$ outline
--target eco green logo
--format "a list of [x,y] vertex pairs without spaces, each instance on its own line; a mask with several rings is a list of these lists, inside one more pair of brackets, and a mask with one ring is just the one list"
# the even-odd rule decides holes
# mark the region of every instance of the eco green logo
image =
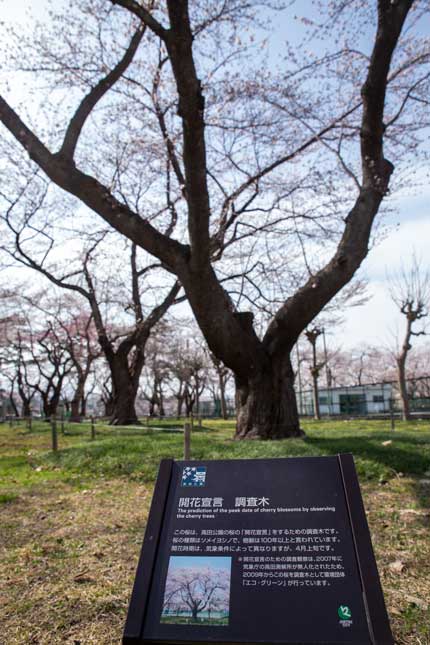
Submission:
[[340,605],[338,609],[338,615],[341,620],[350,620],[352,616],[351,611],[348,606],[344,605]]

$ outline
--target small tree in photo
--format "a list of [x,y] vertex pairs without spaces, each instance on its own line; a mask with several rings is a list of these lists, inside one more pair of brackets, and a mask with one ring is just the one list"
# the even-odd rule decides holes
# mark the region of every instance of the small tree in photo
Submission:
[[[195,623],[217,625],[228,625],[230,586],[230,576],[231,558],[196,557],[186,558],[179,557],[171,557],[165,587],[162,616],[162,622],[177,623]],[[188,566],[181,566],[181,560],[186,560]],[[214,560],[221,561],[214,564]]]

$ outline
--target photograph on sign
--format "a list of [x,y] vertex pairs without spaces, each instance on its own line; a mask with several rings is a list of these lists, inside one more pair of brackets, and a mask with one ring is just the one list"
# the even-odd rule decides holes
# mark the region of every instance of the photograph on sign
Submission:
[[231,557],[224,557],[210,556],[206,557],[196,556],[170,556],[169,565],[164,592],[163,608],[161,616],[161,623],[203,625],[227,625],[229,617],[231,569]]

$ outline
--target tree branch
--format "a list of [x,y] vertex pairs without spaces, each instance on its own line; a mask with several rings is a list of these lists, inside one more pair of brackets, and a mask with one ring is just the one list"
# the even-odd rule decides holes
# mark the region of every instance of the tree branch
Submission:
[[115,196],[102,184],[96,179],[82,172],[73,164],[60,155],[53,154],[25,124],[4,99],[0,96],[0,119],[5,126],[27,151],[31,159],[37,163],[50,179],[60,187],[77,197],[92,210],[96,212],[116,230],[127,237],[163,262],[169,270],[175,271],[179,264],[183,264],[188,255],[188,247],[163,235],[148,222],[141,218],[129,208],[117,200]]
[[168,32],[152,15],[152,14],[141,5],[134,0],[110,0],[113,5],[117,5],[123,7],[136,16],[159,37],[163,40],[166,40]]
[[412,0],[400,0],[394,4],[383,0],[379,0],[378,28],[367,76],[362,88],[363,106],[361,133],[361,150],[363,174],[363,184],[355,204],[345,220],[345,229],[335,254],[326,266],[309,279],[279,310],[264,336],[263,343],[270,354],[291,350],[301,332],[352,277],[367,254],[369,237],[373,221],[387,188],[393,168],[392,164],[383,158],[383,135],[384,131],[383,118],[385,96],[391,59],[408,12],[412,4]]
[[63,143],[58,154],[62,155],[69,160],[73,159],[78,140],[87,119],[95,106],[111,88],[121,77],[131,63],[141,41],[144,35],[145,27],[137,30],[132,39],[123,57],[111,71],[93,87],[81,102],[77,110],[71,120],[67,128]]
[[259,172],[251,176],[229,195],[224,201],[222,209],[222,219],[225,218],[225,214],[232,202],[242,193],[248,188],[257,183],[260,179],[269,174],[274,170],[284,164],[292,160],[301,153],[316,143],[320,141],[322,137],[336,127],[339,123],[352,114],[361,107],[361,101],[344,113],[329,125],[323,128],[294,150],[282,156],[270,164],[261,169]]
[[193,38],[188,11],[188,3],[184,0],[167,0],[167,5],[171,27],[166,43],[179,96],[178,113],[182,119],[183,141],[183,160],[185,172],[187,201],[188,205],[188,225],[192,254],[189,262],[197,269],[207,266],[209,259],[209,231],[210,205],[207,181],[207,172],[204,109],[204,98],[201,85],[194,63],[192,47]]

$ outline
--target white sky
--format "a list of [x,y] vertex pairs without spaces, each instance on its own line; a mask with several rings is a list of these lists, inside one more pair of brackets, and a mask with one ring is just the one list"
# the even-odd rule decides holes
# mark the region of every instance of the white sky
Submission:
[[[423,179],[423,185],[412,195],[399,195],[396,201],[398,212],[385,220],[390,230],[386,238],[371,250],[361,269],[361,276],[368,278],[370,299],[364,306],[352,308],[345,313],[346,322],[342,329],[336,332],[335,344],[347,348],[366,343],[381,346],[392,345],[394,334],[403,333],[403,319],[388,295],[387,274],[398,271],[402,264],[407,265],[414,251],[425,263],[429,261],[430,223],[430,182],[428,178],[429,166],[419,168]],[[0,0],[0,10],[4,21],[24,24],[28,22],[28,13],[31,6],[31,14],[43,20],[50,0]],[[57,6],[66,0],[54,0],[53,4]],[[421,337],[416,340],[416,344],[426,341]]]
[[[396,200],[398,212],[388,219],[389,231],[387,237],[370,251],[361,268],[361,274],[369,280],[368,292],[371,296],[370,300],[363,306],[351,309],[346,316],[346,323],[338,340],[346,347],[352,347],[364,342],[379,346],[392,346],[394,337],[403,334],[404,318],[399,312],[389,296],[387,277],[399,271],[403,265],[407,267],[410,263],[413,253],[422,260],[423,266],[429,266],[430,224],[430,182],[424,187],[419,188],[416,195],[399,196]],[[425,336],[414,339],[415,346],[426,341]]]

